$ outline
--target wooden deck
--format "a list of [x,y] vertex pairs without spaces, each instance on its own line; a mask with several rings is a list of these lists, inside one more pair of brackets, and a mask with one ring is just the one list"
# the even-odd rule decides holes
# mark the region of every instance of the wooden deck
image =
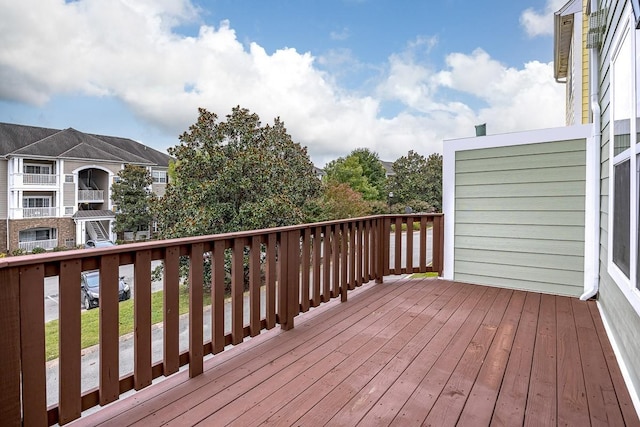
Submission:
[[191,380],[185,371],[81,418],[70,425],[154,426],[159,425],[263,425],[429,425],[438,426],[533,425],[537,426],[640,425],[603,327],[595,302],[584,302],[570,298],[464,284],[433,279],[413,280],[385,278],[385,284],[367,284],[350,294],[347,303],[333,302],[296,317],[293,331],[271,330],[205,361],[205,373]]

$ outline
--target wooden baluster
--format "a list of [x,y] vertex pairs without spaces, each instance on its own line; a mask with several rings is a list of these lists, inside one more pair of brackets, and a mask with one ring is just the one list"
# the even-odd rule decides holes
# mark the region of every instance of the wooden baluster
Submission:
[[179,368],[179,260],[180,252],[178,247],[170,247],[166,249],[164,261],[163,296],[164,323],[163,330],[164,343],[163,358],[163,372],[165,376],[178,372]]
[[65,261],[60,264],[59,285],[59,413],[59,424],[65,424],[80,417],[82,409],[81,404],[81,313],[79,305],[81,285],[80,281],[82,265],[80,260]]
[[347,290],[350,289],[351,285],[348,281],[348,258],[349,248],[348,243],[349,223],[343,223],[337,227],[341,228],[339,248],[340,246],[340,263],[341,267],[340,282],[340,286],[339,288],[341,297],[341,301],[344,302],[347,300]]
[[100,321],[100,376],[99,380],[100,396],[100,405],[105,405],[119,399],[119,300],[118,296],[119,290],[119,255],[115,255],[104,255],[100,257],[100,274],[99,299],[100,305],[99,309]]
[[212,327],[211,327],[213,347],[213,353],[217,354],[224,351],[225,343],[225,304],[224,300],[225,296],[225,269],[224,265],[225,259],[225,250],[226,246],[225,241],[217,240],[213,244],[213,250],[211,264],[212,268],[211,279],[212,306],[211,315]]
[[260,263],[261,241],[260,236],[252,236],[250,250],[249,280],[250,296],[250,336],[253,337],[258,335],[261,329],[260,320],[260,306],[261,296],[260,287],[261,283],[260,272]]
[[21,425],[21,374],[20,349],[21,345],[20,324],[20,276],[17,268],[1,268],[0,273],[0,282],[2,286],[0,290],[0,337],[0,347],[3,353],[2,368],[0,372],[0,419],[8,425]]
[[134,324],[135,328],[134,347],[134,386],[137,391],[151,384],[152,381],[151,362],[151,250],[144,250],[135,252],[134,277],[135,290],[134,307]]
[[332,229],[330,225],[326,225],[324,228],[323,245],[323,281],[322,302],[328,302],[331,297],[331,278],[332,250],[332,236],[331,238],[332,232],[331,231]]
[[267,329],[274,328],[276,323],[276,284],[277,270],[276,261],[277,241],[277,237],[276,233],[270,233],[267,240],[266,269],[266,284],[267,288],[266,293],[266,317]]
[[310,305],[310,278],[311,270],[310,272],[311,242],[310,228],[305,228],[302,238],[302,242],[301,279],[301,312],[308,312]]
[[189,376],[192,378],[202,374],[203,370],[203,287],[203,258],[204,252],[203,243],[195,243],[191,245],[189,269]]
[[395,259],[394,274],[402,274],[402,217],[397,217],[395,220]]
[[426,261],[427,257],[427,229],[429,224],[428,221],[429,217],[423,216],[420,219],[420,257],[419,272],[427,272],[427,265]]
[[406,246],[406,274],[413,274],[413,217],[408,217],[407,220]]
[[233,245],[232,264],[231,291],[231,303],[232,313],[231,317],[232,325],[232,344],[236,345],[242,342],[244,338],[243,326],[243,303],[244,281],[244,243],[242,239],[236,238]]
[[320,266],[322,258],[321,255],[322,249],[321,228],[317,226],[314,231],[313,244],[312,258],[313,270],[313,289],[312,306],[317,307],[320,303],[321,299],[320,276]]

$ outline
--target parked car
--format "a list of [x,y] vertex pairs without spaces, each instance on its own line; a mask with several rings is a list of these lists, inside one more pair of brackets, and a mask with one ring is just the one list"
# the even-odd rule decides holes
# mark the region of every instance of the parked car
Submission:
[[[81,272],[81,302],[83,307],[88,310],[99,306],[99,270],[91,270],[93,271]],[[128,284],[124,280],[124,275],[118,279],[119,285],[119,301],[127,300],[131,298],[131,290]]]
[[88,240],[84,245],[85,248],[99,248],[115,246],[116,244],[113,242],[109,240]]

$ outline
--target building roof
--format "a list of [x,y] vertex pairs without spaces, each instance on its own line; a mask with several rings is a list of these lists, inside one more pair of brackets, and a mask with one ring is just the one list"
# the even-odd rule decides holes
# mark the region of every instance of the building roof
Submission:
[[570,0],[558,11],[554,14],[554,76],[557,82],[561,79],[566,79],[569,67],[569,58],[571,47],[571,43],[574,30],[574,14],[582,11],[582,0]]
[[73,216],[74,219],[88,219],[107,218],[111,218],[115,217],[115,213],[110,210],[78,210]]
[[0,123],[0,157],[25,156],[34,157],[83,160],[90,161],[105,161],[139,165],[168,167],[171,156],[127,138],[116,137],[83,133],[72,128],[61,130],[5,123]]
[[384,168],[387,176],[395,175],[395,171],[393,169],[393,163],[395,162],[387,161],[381,161],[382,165]]

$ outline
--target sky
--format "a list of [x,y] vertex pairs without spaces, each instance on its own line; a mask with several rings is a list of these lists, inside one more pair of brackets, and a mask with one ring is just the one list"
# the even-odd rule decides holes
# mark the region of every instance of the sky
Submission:
[[162,151],[179,143],[178,136],[197,120],[199,106],[213,112],[222,120],[238,105],[258,114],[264,126],[279,116],[294,141],[306,147],[313,163],[319,167],[358,148],[370,148],[383,160],[393,161],[413,150],[425,156],[442,150],[443,140],[475,136],[475,125],[486,123],[488,135],[564,125],[564,86],[553,79],[553,12],[561,8],[567,0],[493,0],[489,2],[457,0],[0,0],[0,122],[61,129],[72,128],[85,132],[130,138]]

